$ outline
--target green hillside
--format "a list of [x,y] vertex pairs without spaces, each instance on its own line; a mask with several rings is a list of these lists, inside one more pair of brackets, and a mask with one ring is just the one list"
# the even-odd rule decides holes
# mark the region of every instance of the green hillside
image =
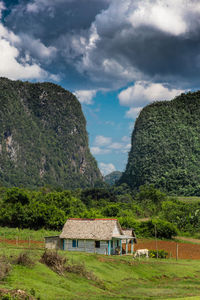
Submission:
[[[22,265],[23,261],[16,263],[16,259],[22,251],[17,249],[8,248],[5,255],[5,248],[0,251],[1,259],[1,266],[7,259],[11,264],[10,272],[0,283],[0,289],[9,290],[21,290],[35,297],[30,299],[50,300],[95,299],[174,299],[182,297],[185,299],[190,296],[197,296],[193,299],[199,299],[199,286],[200,280],[199,271],[200,265],[199,261],[185,260],[176,261],[172,259],[163,260],[149,259],[133,260],[132,256],[126,257],[110,257],[92,254],[58,252],[67,259],[67,265],[70,265],[69,271],[62,274],[56,273],[40,261],[44,250],[29,250],[28,255],[35,264],[31,266]],[[23,298],[13,298],[17,300]],[[12,298],[2,298],[5,299],[14,299]]]
[[121,178],[120,183],[127,183],[133,190],[137,190],[142,184],[153,184],[157,187],[169,193],[179,195],[200,196],[200,91],[193,93],[183,94],[171,101],[156,102],[145,107],[141,112],[136,121],[132,136],[132,146],[130,151],[126,169]]
[[89,151],[88,144],[88,138],[86,130],[86,121],[82,112],[80,104],[74,95],[57,85],[50,83],[33,83],[17,81],[12,81],[5,78],[0,78],[0,184],[6,186],[15,186],[36,187],[48,184],[57,187],[70,188],[92,186],[94,182],[102,178],[96,162]]

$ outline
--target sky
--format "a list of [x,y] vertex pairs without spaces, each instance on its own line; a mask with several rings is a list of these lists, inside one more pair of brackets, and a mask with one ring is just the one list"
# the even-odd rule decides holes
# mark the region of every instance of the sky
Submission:
[[104,175],[116,170],[122,171],[125,169],[131,145],[131,136],[135,120],[143,107],[155,101],[172,99],[183,92],[198,90],[200,86],[200,0],[69,0],[0,0],[0,76],[12,79],[36,82],[51,81],[74,93],[82,104],[82,108],[87,121],[87,128],[91,152],[97,160],[99,168]]

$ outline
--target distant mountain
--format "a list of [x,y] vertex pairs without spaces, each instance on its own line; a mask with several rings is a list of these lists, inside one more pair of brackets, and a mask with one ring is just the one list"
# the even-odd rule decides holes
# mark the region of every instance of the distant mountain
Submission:
[[200,90],[199,92],[183,94],[171,101],[156,102],[145,107],[141,112],[136,121],[132,136],[132,146],[130,152],[126,169],[118,183],[127,183],[133,190],[137,190],[140,185],[149,184],[153,184],[157,187],[172,194],[187,195],[200,195]]
[[110,185],[114,185],[116,181],[118,181],[122,174],[122,172],[118,171],[114,171],[109,174],[105,176],[104,177],[105,182]]
[[12,81],[5,78],[0,78],[0,184],[6,186],[15,186],[36,187],[48,184],[54,186],[59,186],[65,188],[85,187],[93,186],[95,182],[101,180],[102,178],[96,162],[89,150],[85,119],[81,109],[81,105],[73,94],[59,86],[51,83],[33,83],[17,81]]

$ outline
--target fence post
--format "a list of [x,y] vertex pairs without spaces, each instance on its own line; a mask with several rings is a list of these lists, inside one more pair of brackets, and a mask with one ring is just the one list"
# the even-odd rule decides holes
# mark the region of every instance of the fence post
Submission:
[[178,243],[176,243],[176,262],[178,259]]
[[158,260],[158,250],[157,237],[157,232],[156,223],[155,225],[155,235],[156,249],[156,256]]

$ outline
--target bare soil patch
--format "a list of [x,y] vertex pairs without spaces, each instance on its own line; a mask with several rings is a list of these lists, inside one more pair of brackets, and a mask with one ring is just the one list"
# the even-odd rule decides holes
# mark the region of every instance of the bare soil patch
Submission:
[[[186,243],[180,242],[182,243],[178,243],[178,258],[181,259],[200,259],[200,244],[192,244]],[[170,254],[171,252],[171,257],[176,258],[176,252],[177,242],[173,241],[157,241],[157,246],[158,250],[162,249],[166,251]],[[143,249],[147,249],[151,250],[156,249],[156,241],[154,240],[138,240],[138,244],[134,245],[134,250]],[[129,245],[129,252],[131,249],[131,245]]]

